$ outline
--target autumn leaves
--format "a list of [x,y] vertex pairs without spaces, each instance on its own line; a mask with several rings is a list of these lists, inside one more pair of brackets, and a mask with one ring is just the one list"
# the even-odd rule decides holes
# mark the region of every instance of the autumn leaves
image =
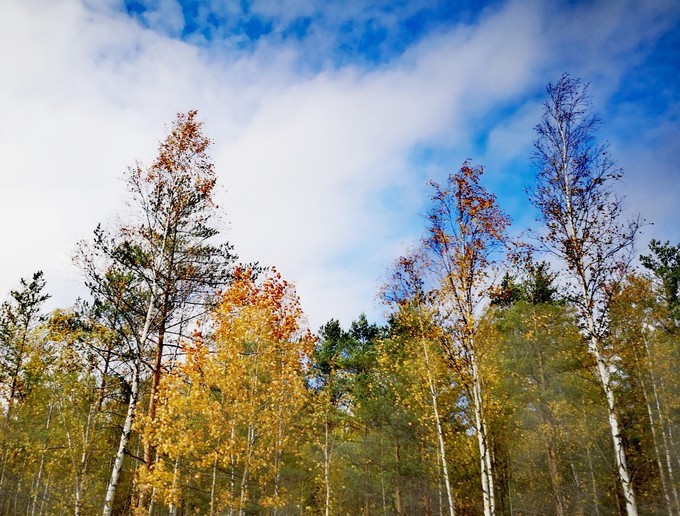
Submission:
[[194,483],[200,485],[202,479],[209,486],[211,511],[230,507],[241,512],[247,507],[254,489],[263,507],[278,507],[282,491],[280,479],[284,455],[294,454],[299,444],[292,438],[300,432],[295,430],[301,411],[308,398],[305,372],[316,340],[301,325],[301,309],[293,288],[274,270],[258,281],[251,269],[239,269],[234,272],[233,281],[221,298],[215,314],[214,340],[207,342],[198,331],[192,340],[184,343],[186,359],[162,379],[158,392],[158,407],[155,419],[141,417],[137,423],[143,439],[156,447],[159,458],[154,467],[141,469],[140,482],[154,487],[154,495],[168,505],[178,505],[188,474],[195,474]]

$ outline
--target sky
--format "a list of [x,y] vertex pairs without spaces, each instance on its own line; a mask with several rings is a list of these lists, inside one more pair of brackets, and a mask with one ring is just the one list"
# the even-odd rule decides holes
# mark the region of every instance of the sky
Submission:
[[82,276],[71,260],[78,241],[89,239],[98,222],[111,224],[130,215],[122,177],[134,162],[150,163],[176,113],[196,109],[213,144],[211,151],[219,181],[220,226],[242,260],[274,266],[295,285],[313,331],[333,317],[347,325],[364,311],[371,320],[381,320],[385,312],[375,295],[391,263],[422,235],[430,177],[442,181],[467,159],[486,168],[482,184],[497,195],[501,207],[511,216],[515,233],[536,223],[525,193],[536,176],[529,159],[546,87],[566,72],[590,84],[594,111],[604,120],[598,135],[626,176],[618,187],[632,215],[639,213],[649,222],[638,244],[642,250],[651,238],[680,243],[680,86],[680,3],[675,0],[501,1],[212,0],[0,0],[0,300],[5,300],[21,279],[43,269],[52,297],[47,308],[70,306],[78,296],[87,297]]

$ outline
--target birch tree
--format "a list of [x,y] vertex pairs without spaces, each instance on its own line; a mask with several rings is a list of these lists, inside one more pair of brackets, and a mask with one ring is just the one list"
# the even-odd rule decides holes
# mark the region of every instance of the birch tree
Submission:
[[493,465],[489,430],[485,410],[484,385],[480,369],[480,359],[476,336],[479,326],[480,311],[487,302],[493,278],[494,255],[502,247],[506,237],[505,232],[511,220],[498,207],[495,197],[479,184],[483,169],[465,162],[459,171],[449,176],[445,185],[430,182],[434,191],[431,197],[432,206],[428,213],[428,233],[422,244],[427,254],[430,268],[439,279],[438,295],[441,313],[450,338],[442,341],[444,349],[454,371],[463,363],[471,376],[471,396],[479,453],[484,513],[492,516],[496,511]]
[[445,486],[450,516],[455,516],[455,508],[450,479],[442,421],[440,414],[439,390],[434,377],[436,358],[431,358],[431,339],[428,334],[428,330],[431,325],[433,309],[427,302],[432,297],[425,293],[422,272],[424,258],[422,254],[414,253],[412,255],[399,258],[392,267],[391,276],[388,283],[383,287],[382,296],[386,301],[399,307],[398,317],[412,320],[406,327],[414,328],[415,338],[419,345],[418,349],[421,353],[424,367],[421,368],[426,381],[436,434],[440,474]]
[[[428,289],[440,326],[446,330],[439,343],[448,363],[452,382],[461,380],[469,389],[468,402],[473,411],[474,429],[478,445],[484,515],[493,515],[496,511],[493,468],[489,430],[485,411],[484,386],[481,372],[479,351],[476,339],[481,311],[488,302],[494,276],[495,254],[503,247],[510,220],[498,207],[495,197],[479,184],[484,168],[472,166],[466,161],[458,172],[449,175],[444,186],[431,180],[430,208],[427,213],[428,225],[418,253],[422,255],[415,280],[421,282],[417,290]],[[408,259],[402,259],[401,281],[407,286],[415,281],[408,269],[414,266]],[[432,391],[433,407],[435,407],[436,391]]]
[[624,444],[624,438],[617,411],[615,387],[612,377],[613,362],[608,341],[609,311],[614,286],[621,281],[629,267],[636,235],[640,225],[639,220],[622,222],[623,201],[614,194],[613,187],[622,176],[622,171],[614,166],[605,146],[596,141],[595,134],[601,120],[591,113],[588,87],[565,73],[557,83],[548,85],[542,120],[536,127],[537,138],[534,145],[533,161],[538,170],[537,185],[530,194],[531,201],[539,211],[540,219],[545,225],[545,231],[537,235],[539,247],[561,260],[569,274],[572,297],[577,307],[589,350],[595,360],[598,377],[607,401],[609,422],[619,480],[628,515],[635,515],[638,511]]

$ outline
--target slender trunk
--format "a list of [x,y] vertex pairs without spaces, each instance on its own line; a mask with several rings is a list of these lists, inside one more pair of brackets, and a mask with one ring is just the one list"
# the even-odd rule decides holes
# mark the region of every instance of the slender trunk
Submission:
[[[2,447],[4,451],[2,457],[2,466],[0,472],[0,500],[4,499],[3,493],[4,491],[4,486],[9,450],[7,446],[7,437],[9,429],[8,430],[9,425],[5,421],[5,432],[3,432],[2,443]],[[0,509],[3,507],[0,505]]]
[[669,516],[673,516],[674,512],[666,477],[657,434],[656,424],[649,398],[646,384],[637,352],[633,351],[637,368],[639,372],[639,379],[645,405],[652,435],[652,441],[662,487],[663,494],[665,499]]
[[273,512],[273,516],[278,516],[279,495],[281,474],[281,463],[283,451],[283,442],[284,436],[283,421],[282,406],[279,407],[278,431],[277,435],[275,459],[275,469],[274,490],[275,506]]
[[[644,333],[642,339],[645,351],[654,401],[655,408],[658,416],[659,424],[663,445],[666,471],[671,488],[674,504],[675,511],[680,514],[680,499],[674,477],[674,470],[670,450],[673,446],[669,446],[669,439],[667,436],[665,421],[665,415],[662,409],[657,382],[654,372],[653,361],[651,351]],[[649,408],[649,404],[645,390],[645,400]]]
[[637,516],[638,512],[635,495],[631,483],[622,436],[616,411],[616,402],[609,369],[608,365],[600,352],[598,339],[593,336],[591,340],[593,352],[596,358],[598,374],[607,400],[608,412],[608,417],[614,449],[619,479],[626,506],[627,516]]
[[[157,394],[161,377],[161,371],[164,348],[165,326],[165,321],[167,317],[168,290],[169,288],[166,283],[161,310],[161,324],[158,331],[158,338],[155,352],[154,365],[152,371],[152,378],[147,415],[151,423],[155,420],[157,401]],[[156,450],[149,440],[145,440],[143,444],[143,461],[150,473],[153,469],[156,458]],[[137,507],[142,510],[149,508],[152,501],[150,494],[149,488],[142,488],[140,494]]]
[[326,415],[324,428],[325,430],[324,463],[325,500],[325,516],[330,516],[330,496],[331,492],[330,487],[330,461],[332,452],[329,433],[329,427],[330,425],[328,412],[327,410]]
[[155,503],[156,487],[154,486],[151,491],[150,496],[150,500],[148,504],[148,516],[152,516],[154,511]]
[[41,456],[39,468],[35,484],[34,493],[31,509],[31,516],[35,516],[42,478],[44,468],[45,458],[47,451],[49,440],[49,433],[48,435],[53,410],[53,406],[50,404],[45,428],[46,434],[45,440],[43,444],[43,450]]
[[445,487],[449,509],[449,516],[455,516],[455,507],[453,501],[452,491],[450,483],[443,432],[438,407],[438,396],[428,369],[428,377],[431,397],[434,416],[438,441],[441,471],[441,476],[444,480]]
[[[369,486],[371,486],[371,478],[370,461],[367,459],[364,465],[365,477],[365,481],[366,489],[364,493],[364,503],[363,512],[364,516],[370,516],[370,503]],[[368,425],[364,425],[364,440],[368,442]]]
[[397,476],[395,484],[395,512],[397,516],[401,516],[403,513],[401,486],[400,476],[399,472],[400,468],[400,447],[399,443],[397,443],[394,450],[395,462],[397,472]]
[[232,424],[230,435],[230,502],[229,515],[233,516],[233,501],[235,498],[235,457],[233,452],[233,448],[235,435],[235,424]]
[[597,484],[590,451],[589,445],[586,449],[586,453],[591,481],[591,485],[593,497],[593,508],[596,516],[600,516],[599,503],[599,497],[597,488]]
[[432,405],[437,435],[439,450],[439,454],[441,461],[441,475],[444,479],[446,490],[450,516],[455,516],[455,509],[450,482],[446,457],[446,452],[442,426],[438,408],[438,395],[431,372],[431,366],[429,358],[429,353],[427,343],[424,337],[424,329],[421,319],[420,324],[421,336],[421,343],[425,360],[425,366],[428,384]]
[[74,512],[76,516],[81,515],[82,503],[82,494],[84,478],[86,474],[90,456],[91,434],[94,418],[100,407],[101,400],[97,401],[97,410],[91,402],[83,432],[82,447],[82,451],[79,462],[76,468],[75,499],[75,507]]
[[555,505],[555,514],[558,516],[563,516],[565,513],[565,509],[561,491],[561,484],[559,472],[557,465],[557,458],[552,437],[548,435],[546,445],[547,458],[553,494],[553,498]]
[[44,487],[40,505],[39,516],[43,515],[45,503],[48,497],[49,487],[50,482],[49,481],[49,477],[48,479],[45,483],[45,487]]
[[249,465],[252,452],[252,446],[254,442],[255,435],[253,426],[249,424],[248,431],[248,436],[246,456],[241,483],[241,490],[239,504],[239,515],[245,514],[245,504],[247,497],[247,483],[249,471]]
[[16,515],[18,510],[18,501],[19,495],[21,491],[21,482],[20,480],[17,486],[17,490],[15,494],[14,501],[14,507],[13,511],[14,515]]
[[387,509],[386,492],[384,476],[384,475],[381,471],[381,486],[382,502],[383,516],[387,516]]
[[106,493],[103,511],[103,516],[111,516],[113,511],[113,505],[123,464],[126,449],[129,442],[132,430],[132,426],[138,400],[139,390],[139,380],[141,365],[141,356],[138,356],[135,361],[131,389],[128,406],[123,428],[110,479]]
[[[441,475],[438,475],[437,483],[438,505],[438,510],[439,516],[443,516],[444,512],[444,505],[442,489],[442,482]],[[438,462],[441,460],[438,449],[436,453]]]
[[103,516],[110,516],[124,459],[125,451],[130,438],[139,394],[139,386],[144,348],[148,339],[152,321],[154,305],[157,297],[156,293],[160,264],[165,252],[165,246],[167,241],[169,226],[169,218],[166,218],[163,231],[162,241],[158,253],[154,258],[153,265],[152,282],[150,286],[148,305],[143,328],[138,340],[134,365],[132,385],[128,408],[125,421],[113,467],[109,484],[107,488],[103,511]]
[[213,464],[212,473],[211,487],[210,502],[210,516],[214,516],[215,512],[215,497],[216,487],[217,469],[217,465],[218,461],[216,456]]
[[[250,462],[253,452],[253,448],[255,441],[255,428],[253,424],[248,425],[246,454],[242,477],[240,498],[239,505],[239,514],[245,514],[245,503],[247,499],[247,483],[249,472]],[[259,362],[260,342],[256,342],[256,347],[253,353],[254,358],[253,369],[253,376],[250,394],[251,400],[256,400],[256,396],[258,392],[259,382]]]
[[380,472],[381,488],[381,492],[382,510],[383,516],[386,516],[387,508],[386,491],[384,473],[385,475],[385,467],[383,462],[384,452],[384,443],[383,436],[381,433],[380,440]]
[[[173,492],[177,490],[177,485],[179,481],[179,469],[180,461],[179,457],[177,457],[174,464],[173,473],[173,482],[172,486]],[[169,516],[177,516],[177,504],[174,500],[169,506]]]
[[482,489],[483,493],[483,503],[485,516],[495,516],[495,506],[493,478],[491,455],[488,436],[488,432],[483,412],[483,408],[482,387],[476,355],[473,347],[474,345],[471,341],[469,347],[471,356],[471,360],[473,380],[473,393],[475,420],[480,456]]
[[[548,426],[548,430],[545,436],[546,451],[549,473],[555,506],[556,516],[563,516],[565,513],[564,503],[561,491],[561,481],[559,473],[558,462],[555,441],[555,423],[553,415],[549,407],[545,402],[541,400],[542,417],[544,421]],[[543,395],[547,392],[547,382],[544,368],[542,351],[539,346],[536,354],[538,359],[540,387]],[[534,325],[534,331],[539,330]],[[535,312],[533,320],[535,322]]]

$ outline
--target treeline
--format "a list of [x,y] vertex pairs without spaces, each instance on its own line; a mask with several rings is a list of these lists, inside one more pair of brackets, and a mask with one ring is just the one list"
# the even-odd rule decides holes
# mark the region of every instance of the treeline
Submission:
[[314,334],[307,328],[295,289],[273,268],[240,263],[230,244],[216,245],[215,172],[207,152],[210,144],[194,111],[178,115],[151,166],[134,165],[127,172],[130,214],[126,221],[96,228],[92,240],[81,242],[74,260],[85,278],[91,298],[45,314],[45,281],[40,271],[12,292],[0,311],[0,391],[1,399],[0,514],[399,514],[679,514],[680,502],[680,246],[655,241],[641,258],[634,249],[640,220],[626,220],[613,189],[621,175],[595,137],[599,120],[591,114],[587,86],[567,75],[548,87],[532,158],[539,175],[529,197],[544,225],[517,242],[507,237],[510,220],[480,182],[484,169],[466,162],[442,184],[433,182],[422,241],[392,265],[380,294],[389,314],[387,325],[372,324],[362,315],[346,329],[333,319]]

